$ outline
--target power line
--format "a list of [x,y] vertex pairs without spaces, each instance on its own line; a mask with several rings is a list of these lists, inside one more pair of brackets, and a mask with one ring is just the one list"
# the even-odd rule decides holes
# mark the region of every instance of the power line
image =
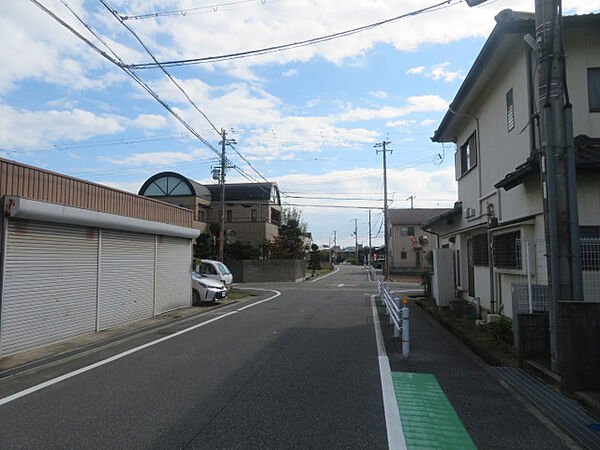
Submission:
[[232,6],[250,3],[260,3],[264,5],[267,3],[267,0],[238,0],[236,1],[232,1],[196,7],[152,13],[133,15],[120,15],[122,20],[141,20],[160,17],[177,16],[182,16],[184,17],[190,14],[194,14],[208,12],[216,12],[217,10]]
[[161,62],[133,64],[126,67],[133,69],[147,69],[161,67],[179,66],[208,63],[243,58],[256,55],[262,55],[315,44],[332,40],[348,36],[365,31],[393,22],[409,17],[437,10],[441,7],[448,7],[456,5],[463,1],[459,0],[454,4],[455,0],[446,0],[439,3],[367,25],[335,33],[296,42],[252,50],[215,56],[177,60]]
[[29,0],[35,5],[62,25],[74,34],[81,40],[96,51],[102,56],[125,72],[129,76],[141,87],[147,92],[169,112],[174,117],[193,135],[212,151],[219,156],[218,151],[190,125],[150,88],[145,82],[124,64],[122,60],[99,35],[72,10],[64,0],[61,1],[77,19],[80,23],[88,29],[117,59],[111,57],[61,19],[54,13],[37,0]]
[[149,55],[155,63],[186,98],[191,105],[205,118],[218,135],[220,131],[202,110],[195,103],[181,86],[163,66],[156,58],[150,50],[144,43],[134,30],[127,24],[125,22],[117,12],[109,6],[105,0],[99,0],[105,7],[119,22],[123,26],[130,32]]

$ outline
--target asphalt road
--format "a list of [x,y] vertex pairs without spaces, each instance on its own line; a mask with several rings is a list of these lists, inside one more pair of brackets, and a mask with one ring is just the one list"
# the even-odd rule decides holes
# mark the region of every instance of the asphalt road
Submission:
[[0,384],[0,399],[63,375],[191,326],[211,319],[215,321],[26,395],[0,406],[0,440],[2,448],[329,448],[387,448],[387,442],[375,337],[369,295],[376,290],[363,268],[343,267],[341,272],[314,283],[288,284],[275,286],[283,295],[243,310],[260,298],[146,335],[48,367],[3,380]]
[[[281,295],[266,291],[248,301],[236,303],[172,325],[145,333],[24,373],[0,380],[0,449],[33,448],[153,448],[168,449],[191,448],[353,448],[388,449],[386,423],[371,300],[377,289],[362,267],[342,266],[340,272],[319,280],[259,287],[276,289]],[[383,316],[384,334],[391,368],[395,371],[433,374],[477,448],[565,448],[565,444],[522,403],[505,390],[457,341],[431,322],[414,306],[411,321],[411,356],[407,361],[399,357],[399,341],[389,337],[389,328]],[[394,290],[416,287],[395,283]]]

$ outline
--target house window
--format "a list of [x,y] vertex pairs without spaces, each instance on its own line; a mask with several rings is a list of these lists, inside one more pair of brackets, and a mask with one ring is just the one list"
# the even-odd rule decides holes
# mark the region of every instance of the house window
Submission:
[[520,231],[517,231],[495,236],[493,239],[494,259],[495,267],[513,269],[521,269],[520,246]]
[[257,211],[256,209],[252,209],[251,212],[251,221],[255,222],[256,220],[257,222]]
[[600,68],[589,68],[587,72],[588,72],[588,94],[589,106],[590,112],[600,112]]
[[414,236],[414,227],[412,226],[402,226],[400,230],[402,236]]
[[489,262],[488,254],[488,250],[487,233],[482,233],[477,235],[473,236],[472,240],[473,252],[473,264],[477,266],[488,266]]
[[403,260],[407,259],[407,252],[405,251],[401,251],[400,257],[402,258],[400,259],[405,259]]
[[227,210],[226,221],[229,223],[233,222],[232,221],[232,210]]
[[506,97],[507,119],[507,125],[509,133],[515,126],[514,105],[513,94],[513,89],[511,89],[507,92]]
[[198,205],[197,221],[204,222],[205,220],[205,212],[202,208],[201,205]]
[[476,133],[473,133],[462,146],[459,147],[455,155],[455,171],[456,179],[458,179],[464,175],[477,164],[477,146]]
[[600,226],[580,226],[581,250],[581,262],[582,270],[589,271],[600,271]]

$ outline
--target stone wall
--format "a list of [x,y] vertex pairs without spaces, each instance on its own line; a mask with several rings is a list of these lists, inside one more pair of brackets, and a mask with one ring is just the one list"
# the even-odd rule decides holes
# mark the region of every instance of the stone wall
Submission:
[[303,280],[306,276],[306,262],[303,260],[233,260],[225,262],[232,273],[234,278],[234,282],[240,282],[244,283],[255,282],[293,282]]

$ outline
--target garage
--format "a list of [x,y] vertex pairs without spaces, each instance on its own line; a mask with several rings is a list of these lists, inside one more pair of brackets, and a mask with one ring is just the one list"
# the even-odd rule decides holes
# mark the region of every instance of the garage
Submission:
[[[191,275],[192,241],[199,233],[191,227],[192,212],[173,205],[0,159],[0,191],[4,216],[0,223],[0,357],[81,335],[95,332],[179,308],[191,306]],[[15,183],[15,174],[22,180]],[[49,192],[47,186],[56,187]]]

